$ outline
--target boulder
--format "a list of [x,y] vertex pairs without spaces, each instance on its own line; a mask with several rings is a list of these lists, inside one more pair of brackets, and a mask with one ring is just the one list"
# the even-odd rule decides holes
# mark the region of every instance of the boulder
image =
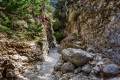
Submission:
[[82,66],[91,60],[92,60],[92,56],[87,52],[80,49],[77,49],[70,48],[62,50],[62,58],[66,61],[70,61],[74,63],[74,64],[78,66]]
[[114,76],[120,73],[120,69],[117,65],[113,64],[109,64],[109,65],[104,66],[103,70],[103,74],[107,76]]
[[72,72],[74,71],[75,67],[71,61],[67,61],[69,62],[64,63],[61,68],[61,70],[63,73]]

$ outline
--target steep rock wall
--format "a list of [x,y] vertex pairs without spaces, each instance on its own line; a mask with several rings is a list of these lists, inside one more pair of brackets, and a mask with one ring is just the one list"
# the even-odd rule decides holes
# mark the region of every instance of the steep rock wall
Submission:
[[[92,46],[97,51],[95,52],[99,52],[103,53],[113,61],[116,63],[120,64],[120,30],[120,1],[118,0],[80,0],[68,6],[69,12],[69,17],[66,30],[68,35],[75,33],[78,36],[77,39],[85,43],[83,44],[88,47]],[[62,45],[66,42],[69,42],[64,40],[61,43],[62,48],[61,50],[68,44],[64,45]],[[69,47],[68,45],[67,48]]]

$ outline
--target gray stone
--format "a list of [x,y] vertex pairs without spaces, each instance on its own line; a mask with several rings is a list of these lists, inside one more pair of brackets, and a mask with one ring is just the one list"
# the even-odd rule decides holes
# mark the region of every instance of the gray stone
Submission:
[[96,64],[96,61],[92,60],[94,61],[89,61],[89,64],[93,66],[97,65]]
[[97,76],[100,72],[100,68],[97,66],[96,65],[93,69],[93,74],[94,72]]
[[68,80],[76,75],[73,73],[66,73],[64,74],[63,75],[59,80]]
[[110,79],[106,79],[109,80],[120,80],[120,78],[112,78]]
[[89,80],[101,80],[101,79],[93,75],[92,75]]
[[61,78],[62,74],[62,72],[60,71],[56,71],[58,72],[54,72],[51,74],[55,76],[55,78],[57,78],[57,80]]
[[104,76],[105,75],[110,76],[114,76],[120,73],[120,69],[117,65],[113,64],[108,64],[110,65],[106,65],[103,69]]
[[90,53],[87,52],[80,49],[79,49],[67,48],[69,49],[64,49],[62,52],[62,58],[66,61],[70,61],[74,63],[74,64],[78,66],[82,66],[91,60],[92,60],[92,55],[91,57]]
[[73,71],[75,72],[73,73],[77,74],[81,72],[82,68],[80,67],[79,67]]
[[56,71],[60,70],[62,65],[64,64],[62,63],[57,63],[54,67],[55,72]]
[[75,68],[75,67],[71,61],[67,61],[69,62],[64,63],[61,68],[61,71],[64,73],[69,72],[73,72]]
[[87,48],[87,52],[95,52],[95,50],[93,48],[89,47]]
[[99,66],[103,65],[103,61],[100,61],[95,65]]
[[81,73],[79,74],[75,77],[74,77],[70,80],[88,80],[88,77],[84,75]]
[[90,64],[87,64],[82,67],[82,71],[88,74],[91,72],[91,68],[92,68]]

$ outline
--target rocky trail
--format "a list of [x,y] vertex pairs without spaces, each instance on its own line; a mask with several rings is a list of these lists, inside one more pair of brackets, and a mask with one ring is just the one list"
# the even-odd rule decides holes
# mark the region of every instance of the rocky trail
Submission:
[[58,47],[57,47],[50,49],[50,51],[48,55],[48,57],[47,55],[44,62],[39,62],[35,63],[34,69],[31,69],[35,71],[31,73],[30,71],[28,74],[28,79],[25,80],[55,80],[55,78],[52,74],[54,70],[54,67],[58,60],[59,60],[60,54],[58,52]]
[[43,62],[42,69],[43,67],[42,71],[44,74],[44,76],[40,76],[41,79],[46,80],[53,80],[52,76],[51,76],[54,69],[54,66],[59,59],[60,55],[57,51],[58,49],[58,47],[57,47],[55,48],[54,48],[50,50],[50,54],[46,57],[45,62]]

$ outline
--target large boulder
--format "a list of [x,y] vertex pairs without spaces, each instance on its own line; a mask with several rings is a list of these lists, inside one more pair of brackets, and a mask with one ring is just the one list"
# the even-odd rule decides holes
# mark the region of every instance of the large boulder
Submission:
[[62,58],[66,61],[70,61],[74,63],[74,64],[78,66],[82,66],[91,60],[92,60],[92,56],[87,52],[84,51],[80,49],[67,48],[69,49],[64,49],[62,52]]

